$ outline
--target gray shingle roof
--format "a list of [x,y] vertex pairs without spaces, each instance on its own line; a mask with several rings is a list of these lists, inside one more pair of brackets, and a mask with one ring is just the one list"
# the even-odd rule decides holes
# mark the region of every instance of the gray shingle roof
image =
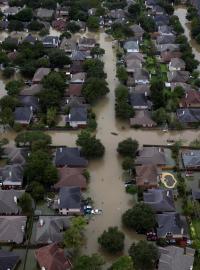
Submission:
[[54,10],[47,9],[43,8],[39,8],[37,11],[37,17],[47,19],[51,18],[53,16]]
[[200,110],[199,108],[191,109],[186,108],[182,109],[177,109],[176,113],[177,115],[178,120],[183,123],[192,123],[199,122],[200,120]]
[[182,82],[184,83],[188,81],[189,77],[189,72],[187,71],[181,71],[177,70],[179,71],[172,71],[167,73],[168,81],[171,82]]
[[0,269],[2,270],[6,270],[11,269],[9,270],[14,270],[15,266],[16,266],[20,259],[19,255],[15,254],[14,252],[10,252],[5,250],[0,250]]
[[0,190],[0,214],[5,214],[9,215],[13,214],[17,214],[21,212],[21,208],[20,208],[15,200],[19,198],[24,192],[24,190],[14,190],[10,189],[12,190]]
[[29,123],[31,121],[33,114],[33,113],[31,109],[32,108],[26,107],[17,107],[14,112],[14,120],[18,122],[25,122]]
[[181,153],[184,166],[185,167],[200,167],[200,150],[184,150],[186,151],[182,151],[182,153]]
[[80,155],[80,150],[76,147],[59,147],[61,148],[57,148],[55,158],[55,164],[57,167],[61,167],[66,165],[70,167],[86,167],[88,163],[86,159]]
[[0,242],[10,242],[10,241],[18,244],[22,243],[24,238],[26,224],[27,218],[26,216],[0,216]]
[[175,211],[175,207],[174,203],[173,194],[172,190],[155,189],[151,189],[146,192],[143,193],[144,198],[144,202],[149,205],[152,209],[153,211],[158,212],[173,212]]
[[81,207],[81,194],[80,187],[61,187],[59,193],[58,197],[60,201],[60,204],[58,204],[58,209],[80,209]]
[[144,107],[149,108],[151,107],[148,101],[147,96],[143,93],[138,93],[138,92],[136,93],[134,92],[130,94],[130,102],[133,108],[134,107],[140,106]]
[[69,121],[87,121],[87,108],[80,106],[82,107],[72,107],[70,110],[70,114]]
[[135,50],[139,51],[139,46],[137,41],[127,41],[125,42],[123,48],[124,46],[124,49],[128,51],[129,50]]
[[4,185],[18,185],[20,182],[20,185],[22,185],[23,179],[23,173],[24,171],[22,165],[18,164],[13,164],[15,165],[7,165],[2,168],[0,168],[0,183],[2,183]]
[[138,165],[149,164],[162,165],[166,165],[166,161],[165,154],[163,149],[158,147],[144,147],[139,151],[139,155],[136,158],[136,164]]

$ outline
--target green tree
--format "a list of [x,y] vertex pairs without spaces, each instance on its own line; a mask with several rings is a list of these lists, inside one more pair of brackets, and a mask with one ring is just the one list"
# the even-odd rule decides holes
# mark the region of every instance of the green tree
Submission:
[[32,147],[33,143],[38,141],[42,141],[42,143],[44,147],[51,144],[51,137],[47,134],[41,131],[25,131],[23,132],[22,132],[16,136],[15,141],[17,146],[22,145],[27,145]]
[[115,95],[116,99],[115,110],[116,116],[122,119],[128,119],[134,115],[134,111],[132,107],[128,102],[128,89],[127,87],[123,85],[119,85],[115,90]]
[[53,127],[51,126],[55,126],[56,122],[57,114],[57,110],[54,108],[51,108],[47,109],[47,117],[46,115],[47,120],[46,121],[48,126]]
[[47,77],[46,75],[42,81],[42,84],[45,89],[57,91],[61,93],[63,93],[66,86],[65,83],[65,79],[62,75],[61,73],[57,72],[52,72],[47,75]]
[[30,22],[27,27],[30,31],[39,31],[43,29],[44,28],[44,24],[35,20],[34,20]]
[[83,66],[84,70],[87,74],[87,76],[88,78],[93,77],[102,78],[102,79],[106,77],[106,75],[104,71],[104,64],[101,60],[97,59],[89,59],[85,61]]
[[60,49],[52,49],[49,53],[49,57],[50,63],[53,69],[54,68],[61,68],[65,65],[69,65],[71,62],[71,61],[64,51]]
[[128,74],[126,70],[123,66],[118,66],[117,69],[117,76],[119,80],[121,83],[125,83],[126,82],[128,78]]
[[156,224],[155,215],[152,210],[149,206],[143,203],[137,203],[134,207],[128,210],[123,214],[122,219],[123,224],[129,228],[131,228],[135,230],[136,232],[141,233],[145,233],[154,228]]
[[96,46],[91,49],[91,56],[93,57],[98,56],[96,57],[101,57],[105,54],[105,50],[96,45]]
[[82,91],[83,95],[85,98],[90,104],[95,102],[100,98],[106,95],[109,91],[108,85],[106,81],[104,79],[96,78],[90,77],[92,78],[87,79]]
[[11,109],[12,112],[15,108],[19,103],[19,102],[16,97],[9,96],[5,96],[0,99],[0,104],[1,110],[7,109],[7,108]]
[[69,22],[67,25],[67,31],[68,29],[71,33],[75,33],[78,32],[80,29],[80,27],[77,23],[73,22]]
[[96,254],[92,254],[91,256],[83,255],[77,258],[74,264],[73,269],[74,270],[101,270],[103,265],[104,265],[104,261],[102,257],[100,255]]
[[15,31],[23,31],[24,27],[22,22],[17,20],[10,20],[8,25],[8,29],[10,32]]
[[4,125],[9,124],[7,125],[13,126],[14,122],[13,112],[12,112],[11,108],[8,107],[8,108],[3,109],[0,113],[1,124],[2,123]]
[[44,199],[45,191],[44,186],[41,184],[37,182],[31,182],[29,186],[28,185],[27,190],[31,195],[32,197],[36,202],[41,201]]
[[86,130],[84,130],[79,133],[78,138],[76,142],[77,145],[81,147],[81,151],[84,156],[88,158],[99,158],[103,156],[105,151],[105,149],[103,145],[99,139],[98,139],[88,131]]
[[151,88],[150,86],[151,94],[151,98],[153,102],[153,105],[155,110],[160,108],[161,107],[165,107],[165,102],[164,93],[163,88],[164,90],[164,83],[162,79],[163,78],[156,77],[151,80]]
[[127,158],[126,156],[122,163],[122,166],[123,170],[128,171],[129,170],[133,170],[134,168],[135,167],[133,158],[132,158],[128,156]]
[[71,248],[75,250],[79,249],[83,244],[84,242],[84,235],[83,235],[86,224],[86,220],[83,217],[79,216],[81,217],[75,217],[72,219],[72,223],[69,229],[68,228],[64,235],[64,244],[66,248]]
[[165,109],[166,108],[160,108],[156,110],[152,113],[152,119],[159,125],[161,125],[167,123],[169,120],[169,116]]
[[99,18],[96,16],[90,16],[87,21],[87,25],[89,30],[93,31],[97,31],[99,28]]
[[133,262],[131,257],[129,256],[122,256],[118,258],[117,261],[115,261],[109,269],[110,270],[135,270]]
[[33,207],[33,202],[31,197],[30,194],[29,194],[25,192],[26,193],[24,193],[19,197],[18,201],[18,205],[21,207],[23,214],[31,214]]
[[123,156],[126,156],[134,158],[136,155],[138,148],[139,145],[137,141],[132,139],[133,138],[128,138],[124,140],[120,142],[119,142],[117,150],[118,153]]
[[7,52],[1,51],[0,54],[0,64],[7,64],[9,61],[8,57],[6,53]]
[[6,85],[5,89],[7,90],[8,95],[15,96],[17,96],[19,93],[23,85],[23,82],[20,80],[11,80],[13,81],[9,81]]
[[107,231],[104,231],[100,237],[98,238],[98,242],[101,246],[102,248],[111,253],[116,253],[122,251],[124,247],[124,241],[125,237],[123,232],[119,231],[117,227],[109,227]]
[[3,77],[4,77],[8,79],[12,77],[13,76],[15,72],[14,68],[10,67],[6,67],[3,71]]
[[14,16],[16,20],[18,20],[24,22],[28,22],[32,20],[33,16],[32,9],[30,8],[25,8],[20,11]]
[[129,255],[131,256],[137,270],[154,270],[156,265],[156,263],[159,258],[158,250],[156,246],[146,241],[139,241],[137,244],[133,243],[129,250]]

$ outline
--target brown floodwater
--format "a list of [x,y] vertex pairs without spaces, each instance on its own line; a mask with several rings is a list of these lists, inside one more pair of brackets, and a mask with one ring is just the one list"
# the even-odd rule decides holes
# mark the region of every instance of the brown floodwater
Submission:
[[[186,19],[187,9],[185,6],[180,6],[176,8],[174,14],[179,17],[180,23],[181,23],[183,28],[184,28],[184,34],[187,38],[191,46],[196,59],[200,62],[200,46],[191,36],[191,29],[190,22]],[[200,69],[200,65],[199,68],[197,69]]]

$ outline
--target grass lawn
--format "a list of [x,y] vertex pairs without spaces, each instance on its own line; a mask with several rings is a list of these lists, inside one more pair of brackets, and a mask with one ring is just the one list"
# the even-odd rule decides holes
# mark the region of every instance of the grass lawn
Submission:
[[199,239],[200,241],[200,220],[195,219],[193,220],[192,221],[190,226],[190,230],[192,238],[193,239]]
[[162,73],[167,73],[168,72],[168,68],[167,65],[163,64],[160,64],[160,69]]

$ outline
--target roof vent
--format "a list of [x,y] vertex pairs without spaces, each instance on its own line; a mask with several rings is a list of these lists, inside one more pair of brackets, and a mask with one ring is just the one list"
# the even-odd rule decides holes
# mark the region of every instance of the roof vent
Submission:
[[39,221],[40,226],[42,227],[44,225],[44,221],[45,220],[41,219]]
[[169,197],[169,189],[167,192],[167,197]]
[[17,203],[17,198],[18,197],[14,196],[14,202]]
[[60,147],[60,153],[62,153],[63,149],[64,148]]
[[58,205],[60,205],[60,199],[57,200]]
[[25,230],[25,226],[23,224],[21,227],[22,232],[26,231]]
[[12,177],[12,171],[9,171],[9,177]]

